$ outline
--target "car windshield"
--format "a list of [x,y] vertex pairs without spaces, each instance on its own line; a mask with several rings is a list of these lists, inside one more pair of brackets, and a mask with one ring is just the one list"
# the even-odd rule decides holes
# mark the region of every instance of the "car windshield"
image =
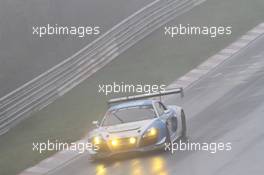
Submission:
[[139,106],[126,108],[122,108],[117,110],[112,110],[107,112],[102,124],[102,126],[108,126],[125,123],[138,121],[152,119],[156,117],[156,115],[152,106],[150,105],[146,106]]

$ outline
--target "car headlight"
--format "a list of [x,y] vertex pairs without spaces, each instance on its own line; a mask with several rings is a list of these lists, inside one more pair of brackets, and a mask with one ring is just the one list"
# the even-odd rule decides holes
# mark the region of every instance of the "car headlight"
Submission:
[[94,145],[98,145],[102,143],[103,141],[102,137],[100,136],[96,136],[92,138],[92,142]]
[[143,136],[143,138],[148,137],[157,137],[158,133],[158,129],[156,128],[151,128],[147,130],[147,131]]
[[129,140],[130,145],[131,144],[135,144],[136,142],[136,138],[134,137],[130,137]]
[[112,139],[111,141],[111,145],[114,146],[118,146],[118,139]]

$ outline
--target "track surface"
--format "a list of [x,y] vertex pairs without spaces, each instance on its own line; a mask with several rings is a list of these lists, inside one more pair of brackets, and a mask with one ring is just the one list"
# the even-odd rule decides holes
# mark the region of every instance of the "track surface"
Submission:
[[74,174],[78,175],[97,174],[97,175],[110,174],[120,175],[127,174],[155,174],[159,175],[180,174],[199,174],[203,175],[212,174],[221,174],[225,175],[230,174],[262,174],[264,171],[263,162],[264,132],[263,128],[264,118],[263,119],[264,109],[264,37],[261,37],[253,43],[246,49],[212,71],[199,81],[185,91],[185,97],[181,99],[171,97],[164,102],[170,104],[178,104],[184,106],[188,120],[188,133],[190,141],[195,142],[232,142],[232,151],[220,151],[214,154],[204,151],[193,151],[177,152],[173,155],[169,153],[152,153],[130,157],[121,158],[105,162],[91,163],[86,155],[84,155],[52,173],[58,175],[70,175]]

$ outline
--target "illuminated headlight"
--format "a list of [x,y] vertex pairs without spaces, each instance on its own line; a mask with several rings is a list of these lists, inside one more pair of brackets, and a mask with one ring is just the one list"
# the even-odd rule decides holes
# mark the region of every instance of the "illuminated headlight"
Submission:
[[98,145],[102,143],[103,141],[101,137],[99,136],[95,136],[94,138],[93,136],[92,142],[94,145]]
[[106,142],[102,136],[101,135],[97,135],[89,139],[89,140],[92,144],[94,151],[99,152],[108,152],[109,150],[108,146],[107,146]]
[[151,128],[147,130],[147,131],[143,136],[143,138],[150,137],[157,137],[158,133],[158,129],[154,128]]
[[114,146],[118,146],[118,139],[115,139],[111,140],[111,145]]
[[130,145],[131,144],[135,144],[136,142],[136,138],[134,137],[130,137],[129,140]]

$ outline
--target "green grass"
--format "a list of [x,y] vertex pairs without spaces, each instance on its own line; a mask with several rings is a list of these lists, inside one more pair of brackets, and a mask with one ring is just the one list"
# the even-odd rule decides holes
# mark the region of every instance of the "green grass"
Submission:
[[41,154],[32,151],[32,142],[45,141],[55,139],[68,142],[77,140],[85,135],[91,127],[91,121],[102,116],[106,108],[105,100],[109,98],[97,93],[98,89],[98,84],[117,82],[138,83],[147,83],[152,84],[163,83],[168,84],[180,76],[184,74],[223,48],[243,34],[264,20],[264,0],[253,0],[249,2],[248,0],[208,0],[208,1],[186,13],[171,22],[170,25],[175,25],[181,23],[195,25],[233,25],[233,32],[232,36],[213,39],[205,37],[192,36],[188,37],[181,37],[172,39],[163,35],[163,29],[158,30],[127,51],[101,70],[64,96],[43,110],[32,115],[32,117],[24,121],[5,135],[1,136],[0,145],[0,174],[6,175],[15,174],[26,168],[35,164],[53,153],[52,152]]

